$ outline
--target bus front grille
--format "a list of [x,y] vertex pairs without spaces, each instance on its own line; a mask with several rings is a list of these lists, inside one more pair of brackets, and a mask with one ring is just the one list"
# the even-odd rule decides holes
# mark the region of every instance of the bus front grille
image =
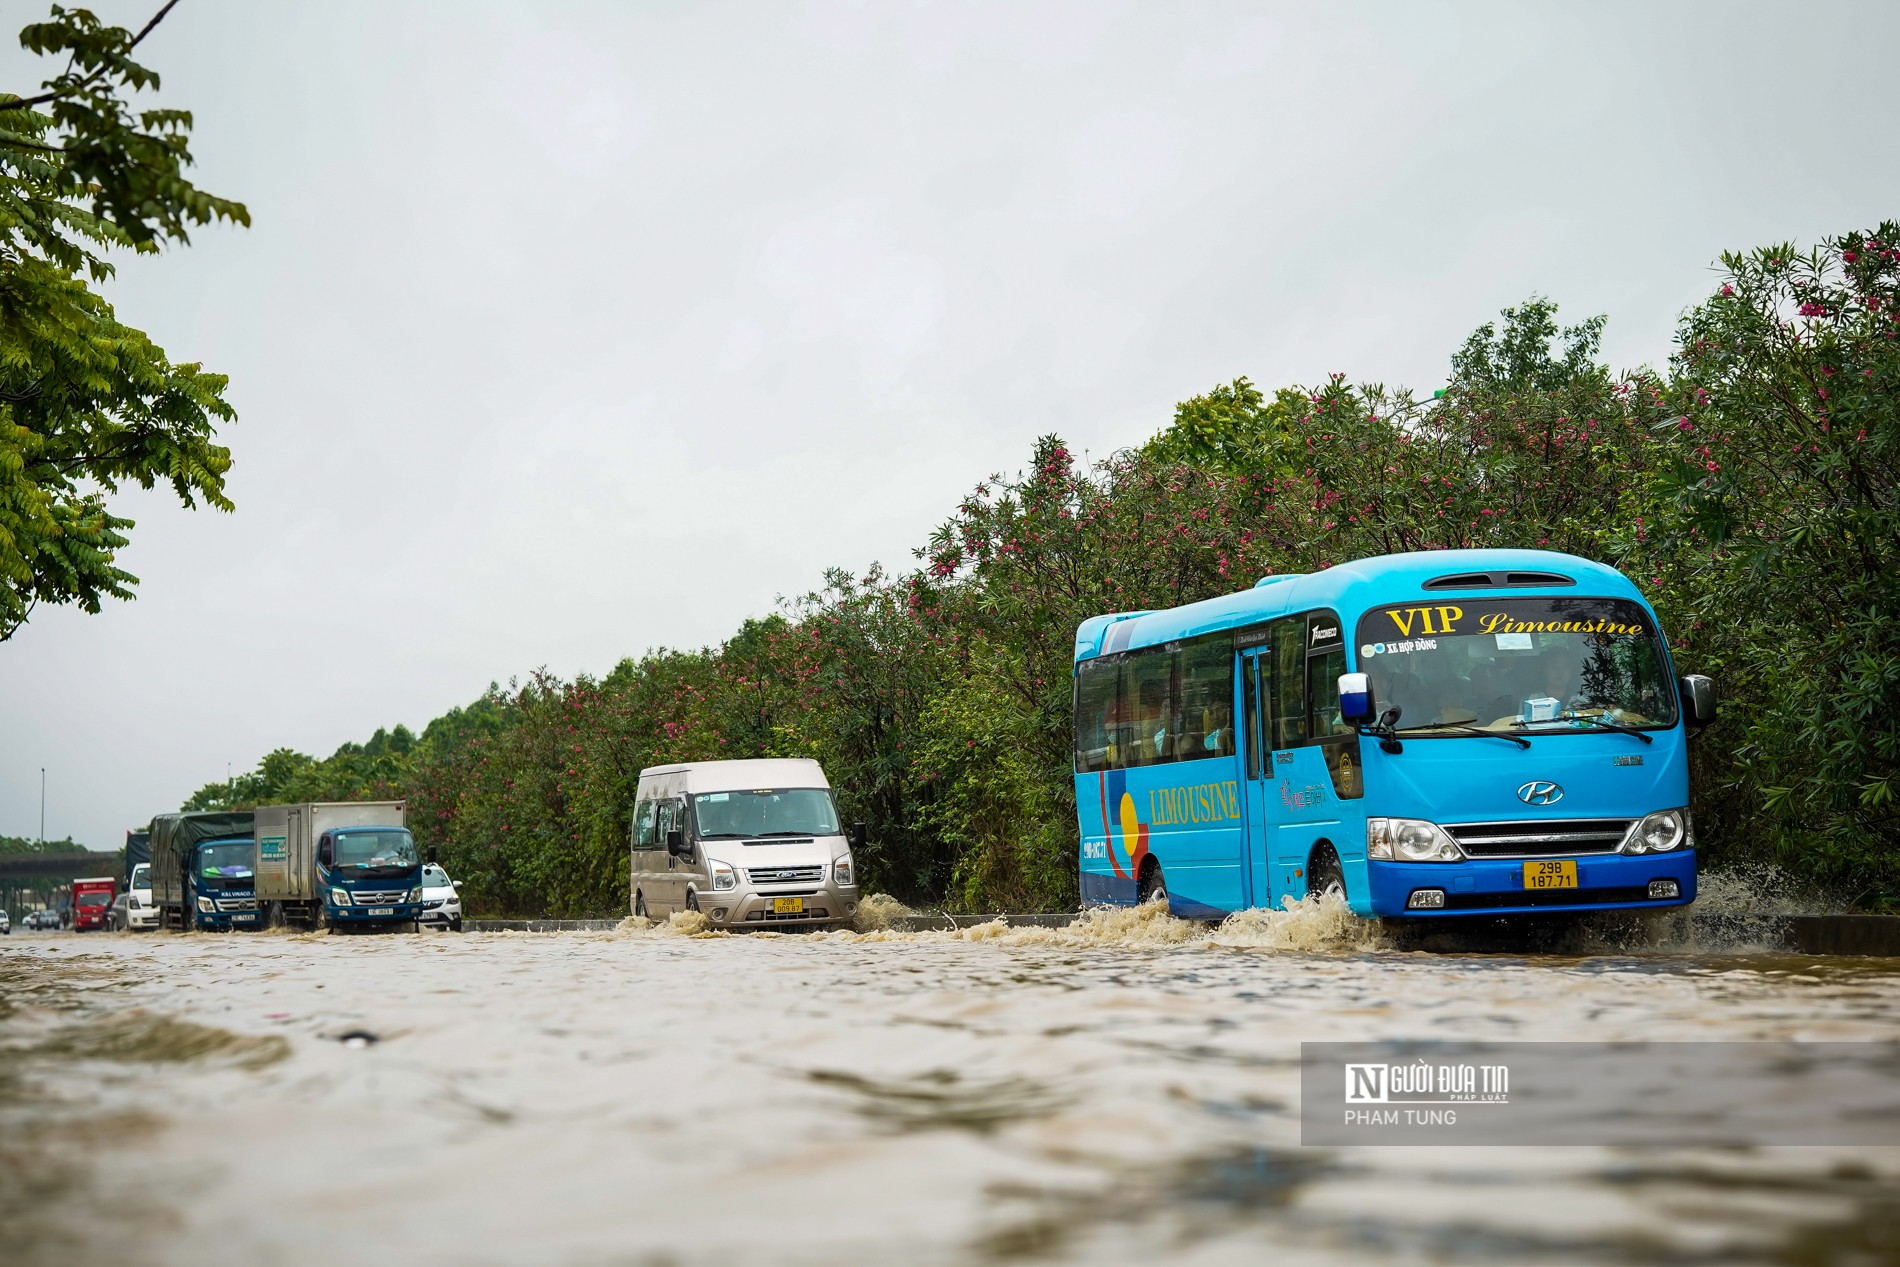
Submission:
[[1467,824],[1448,824],[1443,827],[1470,857],[1485,858],[1538,857],[1613,853],[1624,839],[1632,819],[1589,819],[1585,820],[1544,820]]

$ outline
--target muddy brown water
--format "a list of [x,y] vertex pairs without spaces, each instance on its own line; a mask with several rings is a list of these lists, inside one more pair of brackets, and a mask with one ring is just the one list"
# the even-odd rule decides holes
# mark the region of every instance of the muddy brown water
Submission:
[[1395,951],[1337,909],[1309,908],[1244,917],[1213,931],[1148,910],[1093,917],[1072,928],[705,937],[689,919],[618,932],[362,938],[98,934],[15,937],[0,945],[0,1235],[12,1261],[321,1264],[365,1258],[426,1263],[993,1262],[1522,1262],[1881,1263],[1900,1261],[1900,1149],[1302,1149],[1298,1123],[1299,1041],[1398,1038],[1593,1040],[1893,1040],[1900,1035],[1900,961],[1796,957],[1741,945],[1610,945],[1557,956]]

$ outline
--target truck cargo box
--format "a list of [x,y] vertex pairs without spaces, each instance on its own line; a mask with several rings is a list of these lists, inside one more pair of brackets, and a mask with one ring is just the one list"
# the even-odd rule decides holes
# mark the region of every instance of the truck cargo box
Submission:
[[254,812],[258,845],[257,887],[259,902],[312,902],[320,900],[314,844],[323,832],[346,827],[406,827],[406,801],[311,803],[280,806],[261,806]]

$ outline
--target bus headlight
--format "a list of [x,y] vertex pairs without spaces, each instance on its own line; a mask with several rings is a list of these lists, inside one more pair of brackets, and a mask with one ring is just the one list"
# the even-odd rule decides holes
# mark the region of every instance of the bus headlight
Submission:
[[711,859],[709,863],[710,875],[713,889],[717,891],[736,889],[737,875],[735,868],[727,863]]
[[1437,824],[1424,820],[1373,817],[1367,820],[1367,858],[1375,860],[1418,862],[1458,862],[1466,859],[1463,851]]
[[1622,853],[1633,854],[1668,852],[1682,846],[1689,838],[1685,811],[1670,809],[1649,813],[1631,828],[1620,847]]

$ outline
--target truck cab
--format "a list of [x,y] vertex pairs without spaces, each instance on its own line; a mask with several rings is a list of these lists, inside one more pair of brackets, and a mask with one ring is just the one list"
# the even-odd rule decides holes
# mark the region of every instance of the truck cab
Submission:
[[209,931],[258,926],[255,872],[255,844],[251,835],[207,839],[193,846],[184,874],[186,927]]
[[336,826],[319,834],[316,852],[317,876],[322,893],[324,920],[332,931],[344,926],[414,924],[422,916],[422,860],[410,832],[401,825]]
[[76,932],[109,928],[109,912],[117,892],[117,880],[111,877],[74,879],[72,884],[73,924]]

